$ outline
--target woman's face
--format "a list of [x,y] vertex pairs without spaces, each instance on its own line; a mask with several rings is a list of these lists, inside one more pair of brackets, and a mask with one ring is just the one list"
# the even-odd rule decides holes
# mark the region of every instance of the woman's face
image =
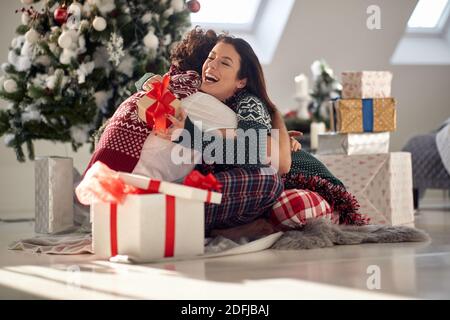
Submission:
[[202,68],[202,81],[201,90],[206,93],[212,95],[218,99],[224,101],[229,98],[239,89],[245,87],[246,83],[246,79],[238,79],[238,73],[240,69],[240,57],[233,45],[222,42],[219,42],[211,51]]

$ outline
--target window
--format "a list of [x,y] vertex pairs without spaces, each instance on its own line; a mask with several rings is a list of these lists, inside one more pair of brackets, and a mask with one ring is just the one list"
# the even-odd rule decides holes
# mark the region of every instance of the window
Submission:
[[295,0],[200,0],[201,8],[199,12],[195,13],[191,13],[191,21],[193,26],[198,25],[205,29],[213,29],[217,32],[227,31],[237,37],[241,37],[248,41],[255,51],[259,59],[262,64],[270,64],[294,4]]
[[408,22],[408,32],[419,32],[437,33],[441,32],[444,26],[448,16],[449,10],[450,5],[448,0],[419,0]]
[[405,34],[400,40],[391,59],[391,64],[402,65],[450,65],[450,23],[449,19],[450,5],[450,0],[420,0],[414,9],[408,22]]
[[202,27],[217,29],[232,30],[249,30],[253,25],[256,15],[261,4],[261,0],[228,0],[224,1],[220,0],[201,0],[201,8],[199,12],[195,13],[191,13],[191,20],[193,25],[199,25]]

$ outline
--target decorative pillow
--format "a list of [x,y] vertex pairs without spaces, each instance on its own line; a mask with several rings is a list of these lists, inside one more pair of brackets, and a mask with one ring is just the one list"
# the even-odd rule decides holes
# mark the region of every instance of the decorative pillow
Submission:
[[269,220],[277,229],[285,231],[299,228],[306,224],[309,219],[323,218],[331,220],[334,223],[338,223],[339,219],[338,215],[333,213],[330,206],[327,201],[322,198],[318,193],[308,190],[290,189],[283,192],[276,203],[272,208]]

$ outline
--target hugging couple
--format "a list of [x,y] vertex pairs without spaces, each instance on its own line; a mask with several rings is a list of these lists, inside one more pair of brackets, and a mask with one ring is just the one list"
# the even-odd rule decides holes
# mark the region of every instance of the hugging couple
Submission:
[[[103,127],[94,153],[86,170],[99,160],[114,170],[144,175],[157,179],[180,182],[195,168],[203,173],[213,173],[222,187],[222,204],[205,204],[205,236],[221,235],[230,239],[236,239],[243,236],[258,237],[280,230],[301,227],[309,218],[329,216],[334,222],[360,225],[368,222],[357,212],[358,206],[356,199],[346,191],[342,183],[328,171],[326,167],[312,155],[300,149],[299,143],[289,135],[280,113],[268,97],[262,68],[252,48],[245,40],[222,34],[218,35],[212,30],[205,31],[197,27],[187,34],[171,53],[171,67],[167,74],[170,78],[169,89],[181,102],[181,112],[174,116],[167,116],[173,125],[166,131],[153,132],[139,116],[137,104],[153,81],[158,80],[158,76],[147,74],[136,83],[138,91],[121,104],[113,116]],[[176,164],[171,160],[172,152],[175,147],[189,149],[197,160],[191,163]],[[212,164],[205,160],[205,151],[220,140],[223,160]],[[301,206],[293,207],[298,199],[304,199],[305,194],[327,204],[319,210],[315,206],[313,216],[304,214],[311,211],[313,204],[303,201]],[[215,139],[202,138],[200,145],[194,144],[194,140],[175,136],[182,128],[192,136],[213,135]],[[304,210],[292,213],[299,217],[285,224],[280,217],[280,212],[290,206],[290,210]],[[272,154],[278,154],[277,172],[266,161]],[[245,135],[250,131],[257,134],[256,145],[245,140]],[[271,138],[271,129],[278,129],[278,139]],[[243,149],[238,140],[246,141]],[[201,120],[202,128],[196,122]],[[195,165],[200,158],[201,164]]]

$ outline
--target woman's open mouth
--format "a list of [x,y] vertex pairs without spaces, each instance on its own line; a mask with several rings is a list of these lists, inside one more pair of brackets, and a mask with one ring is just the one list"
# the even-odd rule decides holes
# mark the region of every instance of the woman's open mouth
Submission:
[[215,83],[219,81],[219,79],[213,75],[206,73],[205,76],[205,82],[208,83]]

